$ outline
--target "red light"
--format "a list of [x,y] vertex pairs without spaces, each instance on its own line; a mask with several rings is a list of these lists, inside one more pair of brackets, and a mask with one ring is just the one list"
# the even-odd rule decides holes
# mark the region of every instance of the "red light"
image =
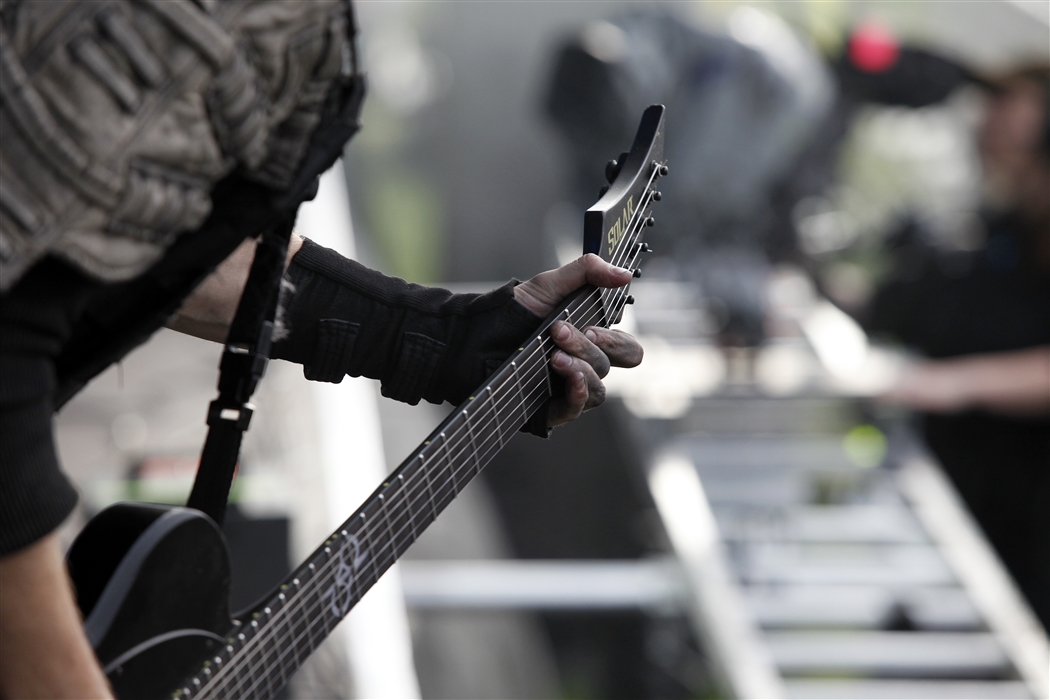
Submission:
[[861,70],[871,73],[881,73],[891,68],[897,61],[899,54],[899,44],[891,32],[884,26],[876,22],[866,22],[855,30],[849,42],[849,57],[852,64]]

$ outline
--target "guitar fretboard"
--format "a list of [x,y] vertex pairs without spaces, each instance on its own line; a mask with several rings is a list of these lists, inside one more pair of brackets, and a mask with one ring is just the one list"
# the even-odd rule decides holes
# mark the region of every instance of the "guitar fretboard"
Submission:
[[[548,330],[555,321],[565,320],[580,328],[594,325],[609,326],[623,304],[628,288],[602,289],[583,287],[541,324],[534,335],[478,391],[449,415],[417,450],[402,463],[346,522],[335,532],[281,585],[277,593],[246,619],[238,620],[223,646],[184,687],[174,693],[175,698],[269,698],[276,694],[351,608],[389,568],[552,395],[547,366],[554,345]],[[658,175],[654,166],[640,203],[634,210],[610,262],[633,269],[643,248],[637,241],[653,199],[652,183]]]

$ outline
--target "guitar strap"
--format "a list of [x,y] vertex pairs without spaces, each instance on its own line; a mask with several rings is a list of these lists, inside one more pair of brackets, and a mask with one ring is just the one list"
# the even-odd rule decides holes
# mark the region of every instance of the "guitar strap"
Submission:
[[209,406],[207,421],[209,428],[196,478],[187,505],[206,513],[218,524],[222,524],[244,432],[248,427],[253,411],[250,399],[267,366],[274,328],[274,322],[279,300],[286,253],[294,219],[293,214],[264,231],[258,244],[247,282],[231,325],[221,360],[218,385],[219,395]]
[[209,428],[196,478],[186,506],[203,512],[222,525],[244,433],[250,422],[253,410],[250,399],[268,364],[289,241],[299,203],[315,196],[320,175],[331,167],[342,154],[344,146],[360,127],[359,115],[365,92],[365,77],[359,72],[356,42],[357,28],[350,0],[343,0],[347,19],[347,74],[329,92],[320,122],[314,130],[296,176],[287,190],[274,196],[271,207],[275,214],[274,223],[264,230],[259,240],[247,282],[231,325],[220,363],[219,396],[209,406],[207,421]]

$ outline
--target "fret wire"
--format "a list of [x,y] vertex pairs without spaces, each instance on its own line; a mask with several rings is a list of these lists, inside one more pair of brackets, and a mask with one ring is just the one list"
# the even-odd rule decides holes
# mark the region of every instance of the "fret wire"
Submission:
[[[380,503],[379,512],[385,527],[388,540],[387,547],[394,551],[395,544],[393,534],[389,520],[389,515],[386,506],[386,500],[384,494],[380,493],[378,497]],[[376,548],[381,551],[384,547],[380,545]],[[385,568],[380,569],[385,572]]]
[[501,449],[504,443],[502,433],[499,429],[500,427],[498,410],[494,402],[491,384],[488,384],[485,389],[489,406],[489,410],[496,418],[495,430]]
[[[429,450],[429,445],[425,444],[417,458],[411,457],[405,461],[404,466],[394,471],[402,485],[400,493],[405,493],[404,500],[411,502],[412,509],[412,521],[414,525],[414,533],[418,536],[436,519],[438,513],[433,500],[433,486],[431,476],[427,468],[424,450]],[[429,509],[421,502],[425,499]]]
[[[367,577],[363,580],[355,580],[355,584],[360,591],[361,589],[361,595],[371,587],[380,577],[381,573],[376,571],[373,560],[368,551],[360,552],[360,556],[364,557],[368,565],[372,570],[372,584],[367,583]],[[365,518],[363,512],[361,518],[360,528],[369,527],[369,534],[374,532],[371,522],[371,517]]]
[[386,529],[386,534],[390,542],[390,547],[397,549],[397,539],[394,535],[395,527],[399,533],[403,528],[399,526],[401,513],[408,510],[405,508],[397,508],[397,510],[393,510],[399,500],[405,500],[400,491],[393,490],[394,482],[386,481],[387,486],[382,489],[386,492],[378,494],[384,497],[380,499],[383,524]]
[[467,430],[468,440],[471,450],[475,455],[475,476],[480,473],[481,468],[479,463],[477,462],[476,453],[475,437],[474,434],[470,419],[470,413],[465,409],[460,413],[462,413]]
[[[450,454],[450,450],[446,435],[442,432],[443,443],[446,453],[446,458],[447,466],[451,472],[454,468],[451,463]],[[515,363],[510,374],[514,375],[518,391],[519,397],[521,396],[520,375],[517,367]],[[425,476],[428,477],[428,487],[432,491],[431,485],[429,482],[429,471],[425,469],[425,461],[421,460],[420,468],[423,470]],[[468,421],[468,428],[471,432],[472,443],[474,442],[472,429]],[[489,400],[493,403],[491,387],[488,387],[490,393]],[[499,420],[499,415],[498,411],[494,411],[497,421]],[[502,444],[501,435],[497,432],[497,438]],[[453,482],[454,482],[455,476],[454,472],[451,473]],[[431,498],[432,511],[434,511],[434,505]],[[373,563],[373,575],[375,578],[375,568]],[[407,486],[404,493],[408,493]],[[497,431],[499,428],[499,423],[497,423]],[[435,510],[434,518],[437,514]],[[388,527],[389,532],[389,523],[387,523]],[[455,489],[455,482],[453,486]],[[358,596],[353,597],[358,598]]]
[[[415,541],[418,537],[418,533],[415,524],[415,519],[413,515],[413,509],[405,509],[408,515],[409,521],[412,531],[412,540]],[[406,494],[405,498],[408,499],[408,487],[402,474],[398,474],[397,478],[401,485],[401,492]],[[429,523],[423,526],[425,528]]]
[[454,492],[454,496],[458,495],[458,489],[454,479],[451,478],[452,474],[452,467],[449,456],[446,434],[443,430],[439,435],[441,442],[440,448],[444,451],[445,457],[445,468],[447,468],[449,472],[450,478],[446,481],[451,484],[451,486]]
[[433,521],[437,519],[438,512],[435,506],[434,499],[434,495],[429,470],[426,469],[426,464],[424,456],[420,455],[419,471],[423,473],[428,494],[428,499],[432,514],[433,514]]
[[391,494],[390,503],[388,503],[386,511],[387,531],[390,541],[386,548],[395,553],[398,558],[414,541],[409,535],[409,521],[407,515],[411,501],[407,500],[407,495],[401,496],[404,503],[393,510],[394,502],[394,497],[401,494]]
[[521,379],[516,362],[512,362],[511,366],[512,368],[512,372],[515,378],[516,386],[523,415],[523,424],[527,422],[530,418],[525,411],[524,398],[522,394]]

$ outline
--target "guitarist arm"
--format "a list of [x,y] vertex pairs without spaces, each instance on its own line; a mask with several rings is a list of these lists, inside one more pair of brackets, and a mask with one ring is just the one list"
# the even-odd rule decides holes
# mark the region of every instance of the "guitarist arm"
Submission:
[[[345,374],[381,379],[385,396],[415,404],[419,400],[460,402],[567,296],[585,284],[613,288],[629,284],[632,274],[591,254],[520,284],[507,285],[484,295],[454,294],[382,275],[295,235],[289,245],[287,278],[295,288],[283,312],[288,337],[275,343],[273,357],[303,363],[307,378],[338,383]],[[552,371],[564,378],[565,391],[549,403],[545,425],[552,427],[569,421],[605,400],[602,379],[612,366],[633,367],[641,361],[642,349],[633,337],[620,331],[598,328],[576,329],[561,321],[552,328],[552,337],[560,349],[552,355]],[[225,338],[252,261],[255,241],[247,241],[195,290],[168,326],[176,330],[221,343]]]
[[20,550],[0,558],[0,698],[111,698],[112,694],[83,632],[82,623],[67,576],[57,536],[53,533]]

